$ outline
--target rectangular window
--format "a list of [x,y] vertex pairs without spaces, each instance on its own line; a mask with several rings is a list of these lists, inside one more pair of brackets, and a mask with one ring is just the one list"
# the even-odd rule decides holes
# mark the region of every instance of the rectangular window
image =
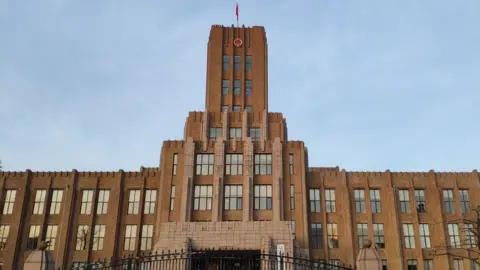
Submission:
[[153,214],[155,213],[155,209],[157,197],[157,190],[154,190],[150,189],[145,191],[145,199],[144,214]]
[[453,270],[464,270],[464,264],[462,259],[454,259],[453,261],[452,259],[453,266]]
[[249,131],[249,138],[250,136],[253,141],[259,141],[261,138],[261,129],[259,128],[250,128]]
[[466,213],[470,211],[470,203],[469,199],[468,190],[464,189],[463,190],[459,190],[460,198],[460,204],[462,212],[462,213]]
[[272,208],[272,186],[270,185],[254,185],[254,209],[257,210],[271,210]]
[[209,138],[210,140],[214,140],[218,137],[221,137],[222,135],[222,128],[220,127],[211,127],[210,130],[209,134]]
[[[356,189],[358,190],[354,190],[354,196],[356,211],[358,213],[362,213],[366,212],[365,199],[365,197],[364,190],[362,190]],[[363,247],[362,245],[361,247]]]
[[57,236],[58,229],[58,225],[48,225],[47,228],[45,239],[46,242],[49,243],[48,248],[48,250],[54,250],[56,241],[55,243],[55,241]]
[[7,241],[9,235],[9,231],[10,227],[9,225],[0,225],[0,250],[5,250]]
[[289,171],[290,175],[293,175],[294,171],[293,162],[293,153],[290,153],[289,156]]
[[226,154],[226,161],[225,165],[226,175],[242,175],[243,171],[243,154]]
[[323,246],[323,237],[322,224],[320,223],[312,223],[311,226],[311,232],[312,248],[317,249],[321,249]]
[[241,138],[242,136],[242,129],[240,128],[230,128],[230,139],[234,139]]
[[246,69],[247,71],[252,69],[252,56],[248,55],[246,57]]
[[234,56],[234,70],[240,70],[241,68],[241,60],[240,56]]
[[88,236],[89,226],[87,225],[79,225],[77,229],[76,242],[75,250],[85,250],[86,248]]
[[228,111],[229,106],[225,105],[222,105],[221,107],[221,111],[224,112]]
[[4,203],[3,214],[12,214],[16,196],[16,190],[6,190],[6,194]]
[[443,190],[444,208],[445,212],[450,213],[455,213],[455,206],[453,194],[453,190]]
[[196,175],[213,175],[214,165],[214,155],[212,154],[197,154],[196,157]]
[[399,197],[401,212],[404,213],[411,213],[410,202],[409,194],[409,190],[399,190]]
[[177,174],[178,158],[178,154],[176,153],[174,153],[173,158],[173,173],[171,174],[175,175]]
[[415,247],[415,240],[414,233],[413,224],[409,223],[404,223],[403,226],[403,232],[404,236],[405,248],[410,249],[416,248]]
[[430,240],[429,225],[427,224],[419,224],[419,232],[420,236],[421,248],[431,248]]
[[250,105],[246,105],[245,110],[247,113],[251,113],[252,111],[252,107]]
[[328,247],[331,248],[339,248],[339,240],[338,235],[337,224],[335,223],[331,223],[327,224],[327,235]]
[[223,69],[225,70],[229,70],[230,56],[228,55],[223,55]]
[[137,225],[126,225],[125,235],[124,250],[127,251],[133,251],[135,250]]
[[234,80],[234,85],[233,92],[235,96],[239,96],[241,91],[241,87],[240,80]]
[[27,250],[35,250],[39,241],[40,233],[40,225],[31,225],[29,231],[29,233],[27,241]]
[[100,189],[102,190],[98,190],[98,194],[97,209],[97,215],[102,215],[107,214],[110,190]]
[[104,242],[106,227],[106,225],[95,225],[94,228],[94,233],[93,237],[92,250],[103,250],[104,246]]
[[[222,95],[228,95],[229,91],[229,88],[230,84],[229,80],[222,80]],[[226,106],[227,108],[229,107],[227,106]]]
[[476,237],[477,233],[476,228],[474,228],[473,224],[469,223],[468,224],[464,224],[465,239],[465,243],[467,247],[468,248],[472,248],[476,247]]
[[426,204],[424,190],[422,189],[415,189],[414,192],[414,197],[416,205],[416,208],[418,213],[422,213],[426,212]]
[[433,265],[433,260],[431,259],[424,259],[424,270],[434,270]]
[[358,223],[357,226],[358,245],[359,248],[363,248],[365,244],[365,241],[369,239],[368,236],[368,224],[364,223]]
[[130,214],[137,214],[139,213],[140,197],[140,190],[129,190],[128,206],[128,210],[127,213]]
[[407,262],[407,270],[418,270],[417,260],[415,259],[408,259]]
[[142,225],[141,240],[141,245],[140,250],[144,251],[153,249],[152,248],[153,236],[153,225]]
[[63,196],[63,190],[57,189],[52,191],[52,194],[50,206],[50,214],[53,215],[60,214],[61,205]]
[[336,202],[335,189],[325,189],[325,203],[326,211],[327,213],[331,213],[336,212]]
[[34,203],[33,214],[39,215],[43,214],[44,210],[45,203],[46,191],[46,190],[41,189],[43,190],[36,190],[35,200]]
[[241,112],[241,107],[239,106],[233,106],[233,112]]
[[384,226],[384,224],[380,223],[379,223],[374,223],[373,226],[374,239],[374,243],[376,248],[385,248]]
[[272,173],[272,155],[270,154],[256,154],[254,155],[255,175],[271,175]]
[[382,262],[382,270],[388,270],[388,267],[387,260],[383,259]]
[[448,224],[448,230],[450,241],[450,243],[451,247],[455,248],[459,248],[461,245],[459,232],[457,224],[451,224]]
[[252,88],[253,84],[252,85],[252,80],[246,80],[245,83],[245,88],[246,96],[251,96],[252,92]]
[[211,210],[212,198],[212,185],[195,185],[194,190],[194,210]]
[[310,209],[312,213],[316,213],[320,212],[321,208],[320,195],[320,189],[314,188],[310,188],[309,191]]
[[291,219],[290,224],[291,233],[295,236],[296,231],[295,222],[296,221],[292,220]]
[[225,185],[224,193],[224,209],[227,210],[241,210],[242,208],[242,185]]
[[295,208],[295,196],[294,198],[295,189],[294,185],[290,185],[290,210],[294,210]]
[[93,190],[83,190],[82,194],[81,209],[80,214],[88,215],[92,214],[91,213],[93,198]]
[[376,189],[371,189],[369,193],[370,193],[370,200],[371,212],[374,213],[381,213],[381,203],[380,194],[380,190]]
[[173,211],[174,209],[175,202],[175,198],[176,186],[174,185],[171,186],[170,203],[170,211]]

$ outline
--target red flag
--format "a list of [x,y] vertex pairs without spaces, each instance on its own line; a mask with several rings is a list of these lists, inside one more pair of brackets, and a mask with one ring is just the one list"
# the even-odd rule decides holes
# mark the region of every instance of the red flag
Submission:
[[238,1],[236,4],[236,11],[237,23],[238,25],[239,15],[239,10]]

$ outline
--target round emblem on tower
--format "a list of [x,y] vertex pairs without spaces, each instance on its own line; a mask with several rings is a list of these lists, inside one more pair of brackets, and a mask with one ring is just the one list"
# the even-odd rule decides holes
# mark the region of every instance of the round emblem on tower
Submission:
[[235,47],[239,48],[240,47],[242,46],[243,42],[240,38],[236,38],[233,43]]

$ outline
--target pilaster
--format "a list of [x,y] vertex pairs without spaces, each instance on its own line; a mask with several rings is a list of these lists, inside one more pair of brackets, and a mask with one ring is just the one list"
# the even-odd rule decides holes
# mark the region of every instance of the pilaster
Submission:
[[254,151],[254,145],[251,139],[248,136],[244,142],[244,148],[243,146],[244,151],[243,162],[244,175],[243,194],[243,221],[253,221],[253,179],[254,169],[253,165]]
[[229,122],[228,111],[224,111],[223,113],[222,111],[222,137],[223,137],[225,141],[229,139]]
[[261,151],[265,151],[265,144],[268,139],[268,115],[267,110],[264,110],[262,113],[262,120],[261,135],[261,139],[260,143]]
[[215,145],[214,160],[213,188],[212,211],[212,222],[222,221],[223,205],[223,190],[224,168],[225,146],[224,142],[221,138],[217,138]]
[[192,194],[193,184],[192,186],[194,169],[195,145],[193,140],[190,136],[185,143],[184,150],[184,159],[183,178],[182,193],[181,200],[182,198],[181,207],[180,218],[180,222],[187,222],[191,220]]
[[272,190],[274,195],[272,209],[273,207],[273,221],[280,221],[284,220],[283,201],[283,165],[282,144],[279,137],[275,137],[272,147],[272,171],[273,183]]
[[[203,151],[206,151],[208,146],[209,136],[208,132],[209,128],[209,115],[208,111],[204,111],[206,112],[203,112],[202,131],[201,138]],[[188,139],[187,140],[188,142]]]
[[249,131],[248,120],[248,113],[247,111],[243,111],[242,114],[242,141],[246,141],[249,136],[248,131]]

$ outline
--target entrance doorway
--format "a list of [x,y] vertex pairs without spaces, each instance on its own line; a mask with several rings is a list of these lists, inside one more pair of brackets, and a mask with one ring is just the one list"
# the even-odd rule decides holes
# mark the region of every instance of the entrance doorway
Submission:
[[191,267],[192,270],[226,270],[230,269],[241,270],[260,270],[261,262],[261,255],[260,251],[256,250],[237,250],[231,251],[195,251],[192,256],[191,261],[192,262]]

